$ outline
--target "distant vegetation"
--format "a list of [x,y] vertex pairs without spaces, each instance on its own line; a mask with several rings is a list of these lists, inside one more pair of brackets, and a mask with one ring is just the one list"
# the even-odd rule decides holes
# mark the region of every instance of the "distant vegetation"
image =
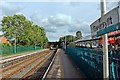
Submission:
[[77,31],[76,34],[76,40],[83,38],[82,37],[82,35],[81,31]]
[[2,25],[1,31],[2,31],[4,36],[8,38],[10,41],[15,42],[16,39],[16,44],[19,45],[28,46],[33,45],[37,46],[36,45],[40,46],[45,45],[48,41],[47,37],[46,36],[46,32],[45,34],[44,28],[38,25],[32,24],[34,23],[27,19],[26,18],[24,15],[15,15],[11,16],[4,16],[1,22],[2,22],[1,27]]
[[76,38],[72,35],[67,35],[59,38],[59,42],[65,42],[66,39],[66,44],[70,44],[69,43],[74,41],[75,39]]
[[66,43],[67,45],[72,42],[74,41],[82,38],[82,34],[81,31],[77,31],[76,34],[76,36],[71,35],[67,35],[59,38],[59,42],[65,42],[65,38],[66,39]]

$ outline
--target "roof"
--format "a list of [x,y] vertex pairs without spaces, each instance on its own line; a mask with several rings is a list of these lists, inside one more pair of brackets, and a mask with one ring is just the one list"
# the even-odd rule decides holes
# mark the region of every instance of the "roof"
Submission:
[[8,39],[6,37],[2,36],[0,36],[0,43],[9,43]]

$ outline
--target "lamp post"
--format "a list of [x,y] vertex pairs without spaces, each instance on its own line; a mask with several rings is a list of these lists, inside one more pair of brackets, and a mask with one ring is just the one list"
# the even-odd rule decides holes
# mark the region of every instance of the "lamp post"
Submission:
[[[101,37],[103,37],[103,79],[106,80],[106,79],[109,80],[109,65],[108,52],[108,44],[107,40],[108,40],[107,34],[105,34]],[[106,0],[101,0],[101,17],[105,15],[106,13]]]

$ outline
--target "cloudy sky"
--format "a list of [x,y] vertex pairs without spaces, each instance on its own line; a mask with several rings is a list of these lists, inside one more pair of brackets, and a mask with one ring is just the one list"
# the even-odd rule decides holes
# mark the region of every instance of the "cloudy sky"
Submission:
[[[85,36],[90,34],[90,27],[89,25],[93,22],[100,17],[100,6],[99,2],[85,2],[82,0],[83,1],[73,2],[72,0],[70,1],[65,1],[67,2],[61,1],[62,2],[57,2],[54,0],[54,2],[46,1],[47,2],[32,0],[24,2],[20,1],[21,0],[17,1],[11,0],[11,2],[7,0],[5,0],[0,2],[0,21],[4,15],[5,16],[16,14],[22,14],[26,16],[27,18],[28,19],[34,22],[34,24],[37,24],[44,27],[49,41],[58,41],[59,37],[70,34],[71,35],[75,35],[76,31],[82,31],[84,37]],[[113,8],[116,6],[118,1],[114,2],[114,0],[111,0],[111,2],[107,2],[107,11],[111,10]],[[0,32],[1,35],[3,33],[1,32]]]

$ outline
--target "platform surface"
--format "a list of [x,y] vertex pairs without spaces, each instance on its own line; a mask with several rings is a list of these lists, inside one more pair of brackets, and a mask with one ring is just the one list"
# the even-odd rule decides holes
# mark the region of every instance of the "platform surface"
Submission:
[[80,80],[83,79],[81,80],[85,79],[86,80],[87,79],[83,72],[79,69],[76,67],[76,66],[68,56],[66,53],[65,55],[65,53],[62,49],[58,49],[56,57],[51,69],[48,74],[47,77],[48,78],[66,78],[70,79],[77,78]]

